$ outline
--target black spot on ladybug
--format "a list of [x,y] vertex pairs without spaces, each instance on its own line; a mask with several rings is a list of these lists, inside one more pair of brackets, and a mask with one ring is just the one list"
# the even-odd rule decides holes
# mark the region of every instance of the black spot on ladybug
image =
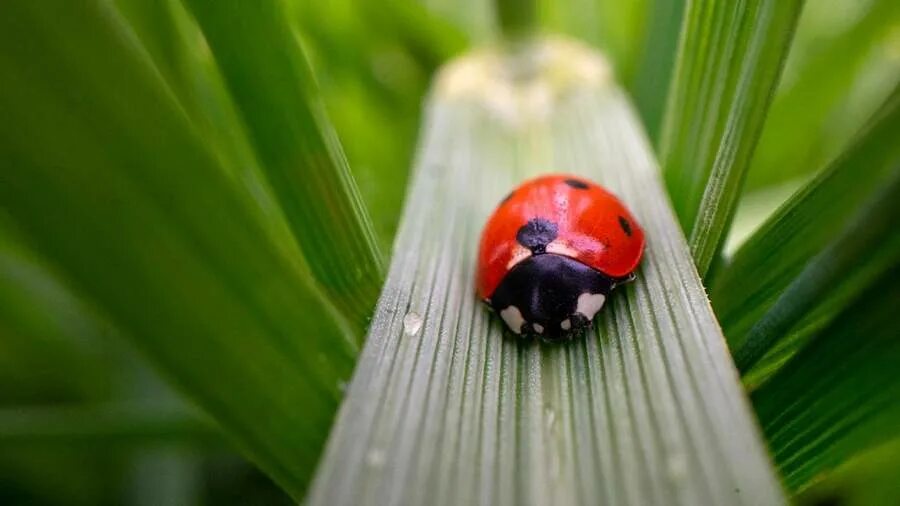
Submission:
[[632,234],[632,229],[630,224],[628,220],[622,216],[618,216],[618,221],[622,229],[626,235],[630,237]]
[[544,253],[546,246],[556,238],[558,233],[558,228],[556,224],[548,220],[541,218],[534,218],[520,228],[517,233],[516,239],[522,246],[531,250],[533,254],[539,254]]
[[584,190],[589,188],[588,184],[580,180],[576,179],[570,179],[572,178],[564,180],[564,183],[571,187],[576,189],[580,189]]
[[501,200],[500,205],[502,205],[504,204],[512,198],[514,194],[514,191],[512,191],[508,194]]

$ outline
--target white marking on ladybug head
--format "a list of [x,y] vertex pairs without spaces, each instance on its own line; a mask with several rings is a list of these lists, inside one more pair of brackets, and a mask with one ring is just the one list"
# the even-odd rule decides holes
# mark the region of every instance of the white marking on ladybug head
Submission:
[[512,257],[506,265],[506,269],[509,270],[522,261],[526,259],[532,255],[532,251],[524,247],[517,243],[513,249]]
[[525,321],[519,309],[515,306],[511,305],[499,312],[501,317],[510,329],[517,334],[521,334],[522,328],[525,322]]
[[545,328],[541,325],[537,323],[535,323],[534,322],[533,327],[536,333],[541,334],[543,333],[544,329]]
[[571,323],[570,319],[567,318],[560,323],[560,327],[564,330],[570,330],[571,328]]
[[585,316],[589,321],[593,319],[596,314],[603,306],[605,302],[605,296],[601,294],[582,293],[577,300],[576,312]]
[[567,244],[557,239],[548,244],[545,249],[546,253],[551,253],[572,258],[578,258],[578,252]]

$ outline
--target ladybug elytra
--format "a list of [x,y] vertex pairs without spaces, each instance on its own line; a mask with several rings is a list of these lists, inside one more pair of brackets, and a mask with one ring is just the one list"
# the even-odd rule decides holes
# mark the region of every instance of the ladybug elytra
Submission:
[[484,229],[480,243],[476,284],[479,297],[497,313],[515,334],[535,335],[547,340],[567,338],[588,328],[615,285],[634,279],[633,272],[640,261],[644,246],[644,232],[624,205],[612,194],[599,185],[572,175],[546,175],[525,182],[506,197],[490,217]]

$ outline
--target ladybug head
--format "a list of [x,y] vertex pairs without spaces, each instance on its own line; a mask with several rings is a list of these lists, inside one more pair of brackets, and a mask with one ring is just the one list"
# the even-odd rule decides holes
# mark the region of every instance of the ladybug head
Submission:
[[[534,335],[546,340],[557,340],[571,337],[589,327],[595,315],[602,307],[614,284],[612,279],[572,258],[550,253],[538,253],[520,262],[508,272],[491,297],[489,303],[514,333]],[[542,241],[548,237],[544,246],[556,236],[545,232],[540,225],[536,227]]]

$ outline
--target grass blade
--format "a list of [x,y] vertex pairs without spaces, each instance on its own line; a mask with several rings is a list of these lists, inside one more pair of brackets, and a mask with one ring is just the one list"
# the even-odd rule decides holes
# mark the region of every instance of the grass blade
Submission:
[[[878,224],[879,220],[869,222],[856,213],[877,189],[887,186],[900,170],[900,147],[896,142],[896,133],[900,127],[900,87],[898,87],[850,148],[817,177],[799,191],[770,218],[735,254],[730,264],[720,273],[711,289],[711,297],[731,348],[737,351],[746,346],[749,339],[759,342],[748,349],[745,368],[789,330],[803,327],[796,320],[829,297],[850,300],[855,293],[891,265],[891,254],[883,238],[870,235],[868,230]],[[806,282],[824,282],[826,276],[833,285],[819,287],[815,294],[804,291],[813,287]],[[821,272],[815,270],[838,261],[846,263],[840,270]],[[861,249],[860,237],[868,237],[876,245],[868,249]],[[805,294],[798,300],[799,292],[789,291],[802,289]],[[775,318],[782,323],[772,326],[774,321],[766,318]],[[850,291],[840,290],[841,286],[848,286]],[[886,237],[892,236],[888,227]]]
[[23,245],[23,238],[0,213],[0,399],[13,403],[24,403],[51,399],[79,401],[97,398],[107,392],[109,387],[107,375],[108,358],[102,350],[102,339],[108,328],[81,300],[70,292],[46,264],[37,260],[34,254]]
[[802,490],[823,474],[859,452],[900,435],[900,403],[900,378],[895,371],[900,360],[900,341],[896,335],[897,302],[900,298],[900,264],[895,264],[893,269],[846,307],[810,344],[796,355],[774,376],[753,393],[753,402],[787,486],[794,491]]
[[39,253],[52,261],[78,292],[87,295],[124,333],[132,337],[164,373],[221,425],[236,445],[290,493],[299,498],[322,445],[340,394],[338,382],[349,374],[356,351],[350,327],[323,297],[309,276],[276,240],[253,196],[217,164],[122,17],[105,1],[48,3],[13,0],[0,6],[0,163],[0,204]]
[[652,141],[657,142],[667,95],[674,71],[676,51],[685,7],[685,0],[651,0],[647,9],[647,24],[635,73],[628,86],[645,127]]
[[383,262],[368,215],[353,179],[336,135],[332,130],[313,78],[283,4],[277,0],[244,1],[240,0],[186,0],[209,44],[245,122],[257,155],[315,278],[335,305],[362,331],[374,305],[382,280]]
[[[900,82],[900,62],[891,62],[889,57],[877,55],[882,47],[889,45],[893,32],[900,23],[900,4],[894,0],[878,0],[860,3],[866,11],[850,26],[836,34],[826,31],[829,26],[817,30],[812,21],[803,24],[807,15],[823,14],[815,11],[848,9],[855,0],[830,1],[811,3],[802,16],[798,28],[797,39],[805,38],[809,47],[804,53],[799,46],[792,51],[785,68],[785,76],[774,99],[759,141],[759,146],[748,172],[746,185],[748,190],[780,183],[816,170],[843,151],[890,91],[890,86],[884,93],[869,86],[861,100],[853,101],[853,91],[872,78],[872,74],[885,73],[888,81]],[[811,33],[804,37],[804,28]],[[873,62],[877,68],[868,69]]]
[[[861,270],[863,279],[871,281],[880,278],[884,271],[900,261],[900,235],[893,233],[900,215],[900,170],[895,170],[892,181],[879,191],[873,202],[860,212],[847,225],[845,230],[830,244],[810,261],[778,298],[761,319],[752,326],[746,338],[734,352],[735,363],[742,372],[748,371],[767,353],[778,339],[788,335],[790,330],[819,303],[838,290],[847,278],[858,277]],[[851,281],[852,285],[866,285],[862,283]]]
[[[776,504],[784,501],[683,237],[666,200],[650,150],[623,93],[610,82],[606,62],[581,46],[558,40],[535,47],[542,58],[530,78],[522,79],[521,56],[510,61],[492,49],[471,55],[445,69],[432,94],[413,182],[390,273],[362,354],[308,500],[309,504],[595,504],[599,503]],[[637,281],[614,295],[591,336],[557,347],[521,342],[503,336],[500,321],[489,316],[474,296],[473,279],[476,240],[488,213],[517,181],[551,168],[588,175],[611,188],[626,201],[646,229],[650,244]]]
[[720,248],[737,203],[745,173],[754,152],[773,92],[777,84],[803,0],[756,0],[737,2],[720,2],[713,0],[692,0],[687,3],[674,80],[668,99],[660,145],[661,159],[670,196],[681,225],[688,237],[691,250],[700,274],[704,276]]
[[536,28],[537,20],[537,0],[514,1],[510,0],[496,0],[494,3],[499,23],[505,37],[513,40],[521,37],[531,35]]
[[151,403],[133,403],[117,402],[82,406],[24,407],[5,407],[0,410],[0,448],[5,449],[25,447],[86,446],[96,448],[104,447],[175,443],[181,444],[214,447],[225,446],[216,427],[189,410]]

